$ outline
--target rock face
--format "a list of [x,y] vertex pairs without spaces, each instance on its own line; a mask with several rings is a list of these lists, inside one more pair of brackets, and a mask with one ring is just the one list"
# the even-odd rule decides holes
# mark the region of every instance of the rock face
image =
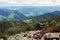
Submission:
[[4,40],[2,37],[0,40]]
[[[7,40],[45,40],[45,36],[47,38],[58,38],[59,40],[60,34],[60,33],[47,33],[42,36],[44,37],[39,38],[40,34],[39,32],[41,32],[41,30],[39,31],[40,30],[36,31],[31,31],[27,32],[29,31],[25,32],[21,32],[20,34],[17,34],[7,37]],[[2,37],[0,40],[3,40]]]
[[[41,37],[41,39],[37,36],[38,35],[40,31],[30,31],[28,32],[17,34],[7,37],[7,40],[41,40],[45,40],[45,37],[50,38],[58,38],[59,40],[60,33],[47,33],[42,36],[44,37]],[[5,40],[1,38],[0,38],[0,40]],[[36,33],[37,33],[38,34],[36,34]],[[34,39],[34,37],[35,37],[35,38]]]
[[50,39],[55,40],[53,39],[58,40],[59,40],[60,36],[59,38],[60,34],[60,33],[48,33],[44,34],[42,38],[40,39],[43,40],[47,39],[45,40]]
[[14,35],[8,37],[7,40],[37,40],[33,38],[33,35],[38,32],[41,32],[39,31],[31,31],[27,32]]

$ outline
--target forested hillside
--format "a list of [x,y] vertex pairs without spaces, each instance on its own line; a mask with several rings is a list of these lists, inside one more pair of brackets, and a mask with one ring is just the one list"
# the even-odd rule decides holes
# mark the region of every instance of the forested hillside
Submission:
[[33,22],[31,25],[29,25],[26,23],[22,21],[10,21],[4,22],[0,22],[0,35],[1,37],[5,37],[16,34],[22,32],[35,30],[42,30],[42,33],[53,32],[60,32],[60,16],[55,18],[54,18],[42,21],[40,22],[43,24],[45,24],[41,27],[40,23],[36,22],[38,23]]

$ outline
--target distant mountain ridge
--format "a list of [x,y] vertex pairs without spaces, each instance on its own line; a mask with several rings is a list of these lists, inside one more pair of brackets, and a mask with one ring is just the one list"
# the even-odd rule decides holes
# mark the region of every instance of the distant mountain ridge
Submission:
[[5,9],[0,9],[0,21],[6,21],[13,20],[17,20],[21,19],[22,21],[22,19],[26,18],[26,16],[19,12],[15,10],[11,10]]
[[[46,13],[42,15],[35,17],[31,18],[30,17],[31,21],[36,22],[42,21],[53,18],[60,16],[60,11],[56,11],[52,12]],[[25,21],[28,22],[26,20],[30,20],[28,19],[27,19],[23,21]]]
[[[60,11],[49,12],[49,11],[47,11],[48,10],[47,7],[46,8],[42,7],[42,8],[38,8],[38,7],[26,7],[26,8],[25,7],[24,8],[16,8],[16,9],[14,9],[12,8],[12,9],[9,9],[7,8],[7,9],[2,9],[2,8],[0,8],[0,23],[1,21],[11,21],[11,20],[24,20],[29,18],[37,18],[38,20],[45,20],[46,19],[52,18],[57,16],[60,16]],[[12,10],[13,9],[13,10]],[[47,9],[47,10],[46,9]],[[48,12],[49,12],[49,13]],[[41,15],[40,15],[41,14]]]
[[60,16],[60,11],[53,11],[55,12],[46,13],[37,17],[37,19],[44,20],[57,17]]

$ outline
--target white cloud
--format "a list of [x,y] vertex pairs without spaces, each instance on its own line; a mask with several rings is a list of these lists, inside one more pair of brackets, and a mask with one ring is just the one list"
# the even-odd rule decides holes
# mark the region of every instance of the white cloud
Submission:
[[35,14],[31,12],[32,13],[27,14],[23,14],[28,17],[30,16],[33,16]]
[[7,20],[13,19],[15,15],[13,12],[11,14],[10,12],[10,16],[9,14]]
[[16,3],[16,1],[10,0],[0,0],[1,3],[4,4],[2,3],[7,3],[11,4]]
[[23,14],[27,17],[31,16],[28,14],[27,14]]
[[49,6],[60,5],[60,0],[0,0],[0,5],[4,6],[2,5],[7,6],[5,5],[10,6]]
[[35,14],[32,12],[30,13],[28,14],[32,16]]
[[0,20],[6,19],[6,17],[1,15],[0,16]]

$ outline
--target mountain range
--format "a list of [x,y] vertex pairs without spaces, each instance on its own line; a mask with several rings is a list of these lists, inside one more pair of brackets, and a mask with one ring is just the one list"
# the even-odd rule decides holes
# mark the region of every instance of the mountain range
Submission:
[[44,14],[36,17],[25,19],[27,20],[22,20],[27,23],[29,22],[27,21],[28,19],[31,23],[31,21],[34,22],[38,22],[42,21],[53,18],[60,16],[60,11],[56,11],[47,13]]
[[22,13],[15,10],[11,10],[5,9],[0,9],[0,21],[4,21],[8,20],[6,21],[15,20],[20,20],[21,18],[21,20],[25,18],[26,18],[26,16],[22,14]]
[[[6,21],[17,20],[23,20],[31,18],[34,19],[40,20],[44,20],[55,17],[60,16],[60,11],[59,7],[9,7],[5,8],[0,8],[0,22]],[[57,10],[57,11],[56,12],[56,10]],[[58,12],[58,10],[59,10],[59,11]]]

